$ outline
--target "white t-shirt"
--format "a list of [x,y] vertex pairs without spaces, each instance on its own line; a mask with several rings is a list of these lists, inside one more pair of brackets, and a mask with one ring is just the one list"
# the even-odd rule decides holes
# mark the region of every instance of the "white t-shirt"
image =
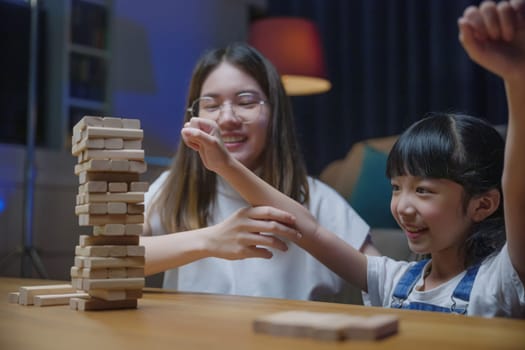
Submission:
[[[489,257],[480,266],[471,291],[470,300],[467,310],[467,315],[488,317],[501,316],[517,318],[525,318],[525,296],[524,287],[517,273],[513,267],[508,252],[506,243],[500,252]],[[394,290],[405,271],[416,262],[404,262],[396,261],[386,257],[375,257],[369,256],[367,277],[368,281],[368,293],[363,293],[364,305],[390,307]],[[465,271],[447,282],[433,289],[426,291],[417,291],[417,287],[423,286],[423,277],[421,276],[406,301],[432,304],[448,308],[452,306],[451,296],[455,288],[466,272]],[[465,308],[466,304],[457,299],[457,307]]]
[[[289,243],[287,252],[272,249],[273,257],[269,259],[250,258],[234,261],[216,258],[205,258],[165,272],[163,287],[183,291],[219,293],[226,294],[271,297],[306,300],[313,300],[333,295],[340,291],[344,284],[343,280],[297,245]],[[309,178],[310,198],[308,208],[322,226],[335,233],[358,250],[368,238],[369,227],[356,213],[338,193],[320,181]],[[237,210],[249,206],[225,181],[218,177],[218,194],[216,203],[212,208],[212,213],[209,225],[222,222]],[[147,218],[154,236],[166,233],[160,223],[159,215],[156,213]],[[145,197],[145,206],[169,175],[165,171],[151,186]]]

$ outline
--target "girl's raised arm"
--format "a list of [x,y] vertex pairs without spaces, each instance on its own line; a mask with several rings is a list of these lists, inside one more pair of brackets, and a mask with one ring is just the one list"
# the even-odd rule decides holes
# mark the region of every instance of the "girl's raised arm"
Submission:
[[288,212],[294,216],[297,228],[303,236],[295,242],[329,268],[347,281],[366,291],[367,260],[365,256],[334,234],[319,226],[315,219],[306,208],[268,184],[231,156],[222,144],[217,128],[213,121],[198,118],[194,118],[186,124],[181,133],[186,145],[199,152],[201,158],[206,167],[223,177],[249,203],[254,206],[271,206]]
[[509,112],[503,178],[503,192],[506,227],[509,252],[513,264],[523,282],[525,282],[525,219],[525,79],[525,0],[513,0],[496,4],[492,2],[484,2],[478,7],[472,6],[466,9],[462,17],[458,22],[460,30],[460,40],[468,55],[477,63],[502,78],[505,84]]

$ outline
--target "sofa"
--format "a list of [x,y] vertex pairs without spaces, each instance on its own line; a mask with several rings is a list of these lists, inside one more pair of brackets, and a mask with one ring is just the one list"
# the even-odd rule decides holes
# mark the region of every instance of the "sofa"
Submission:
[[399,136],[395,135],[387,137],[368,139],[354,144],[343,159],[338,159],[327,165],[318,178],[333,188],[348,201],[351,206],[357,211],[370,226],[372,240],[382,254],[400,260],[409,260],[415,258],[408,247],[406,237],[397,225],[390,212],[391,185],[385,175],[387,154]]

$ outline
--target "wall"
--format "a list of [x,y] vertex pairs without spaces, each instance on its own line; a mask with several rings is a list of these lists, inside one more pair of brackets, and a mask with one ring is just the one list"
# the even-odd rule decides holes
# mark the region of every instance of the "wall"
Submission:
[[[207,48],[219,46],[231,41],[245,40],[249,19],[248,5],[264,7],[265,0],[203,0],[183,1],[157,0],[147,3],[141,0],[116,0],[114,16],[113,89],[113,115],[141,119],[145,136],[144,147],[147,156],[153,161],[157,156],[170,157],[177,143],[184,109],[185,93],[195,61]],[[66,150],[56,151],[38,148],[35,155],[36,174],[33,213],[33,244],[50,279],[69,280],[69,270],[73,263],[74,249],[80,233],[89,233],[86,227],[79,227],[74,212],[75,199],[78,181],[72,170],[77,160]],[[24,170],[25,150],[24,146],[0,144],[0,276],[21,276],[21,260],[24,214]],[[150,182],[164,169],[151,162],[142,179]],[[40,277],[35,269],[27,276]],[[158,285],[158,280],[148,280],[148,284]]]

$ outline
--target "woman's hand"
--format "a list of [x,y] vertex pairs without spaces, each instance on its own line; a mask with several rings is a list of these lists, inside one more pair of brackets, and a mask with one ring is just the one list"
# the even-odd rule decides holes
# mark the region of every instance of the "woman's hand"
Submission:
[[459,39],[471,59],[488,70],[508,81],[516,79],[522,79],[525,71],[525,0],[512,0],[510,1],[502,1],[497,4],[491,1],[485,1],[479,7],[473,6],[466,8],[463,15],[458,21],[460,32]]
[[190,121],[186,123],[181,131],[182,138],[186,145],[199,153],[201,159],[205,167],[210,170],[216,172],[231,160],[231,156],[224,146],[220,137],[219,129],[217,125],[214,121],[206,119],[193,117]]
[[281,238],[288,239],[292,241],[298,240],[301,236],[293,227],[295,223],[295,218],[287,212],[272,207],[264,206],[243,208],[237,211],[224,221],[211,227],[206,232],[205,248],[208,252],[210,256],[231,260],[258,257],[261,258],[271,258],[273,254],[268,248],[272,248],[284,251],[288,249],[286,244]]

